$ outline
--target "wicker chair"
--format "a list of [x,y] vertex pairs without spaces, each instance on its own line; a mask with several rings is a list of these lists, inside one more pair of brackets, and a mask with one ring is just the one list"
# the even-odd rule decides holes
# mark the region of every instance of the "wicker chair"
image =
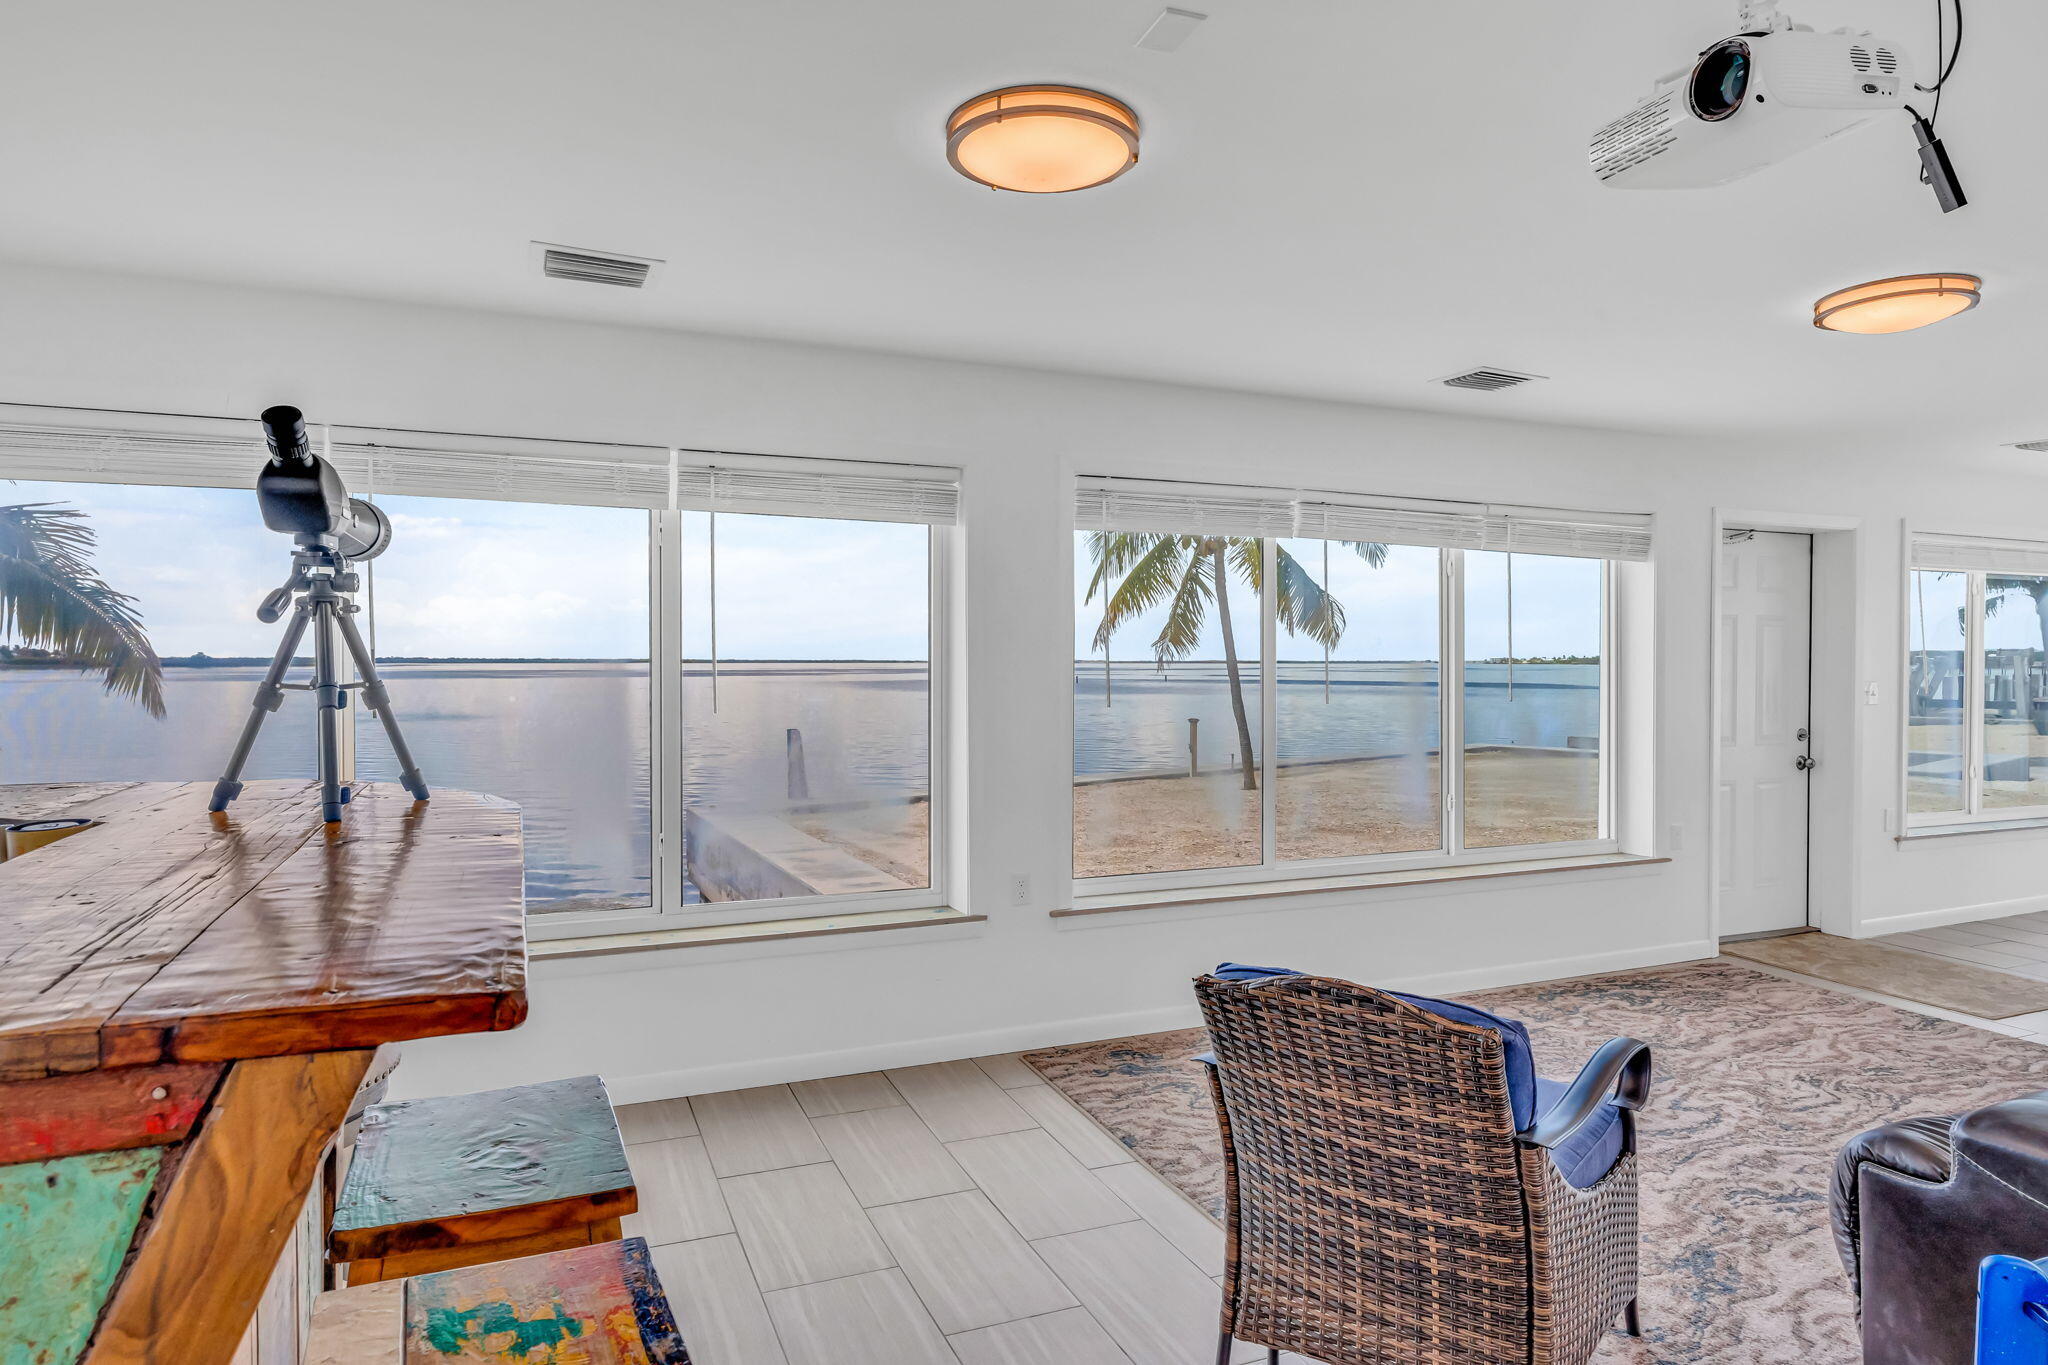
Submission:
[[[1584,1365],[1617,1317],[1637,1336],[1637,1175],[1633,1113],[1649,1098],[1650,1049],[1630,1038],[1606,1043],[1568,1089],[1547,1084],[1545,1112],[1518,1131],[1510,1093],[1508,1044],[1501,1030],[1442,1016],[1405,997],[1332,979],[1287,973],[1250,980],[1197,979],[1196,990],[1215,1048],[1209,1069],[1226,1159],[1227,1248],[1218,1365],[1239,1340],[1337,1365]],[[1555,1158],[1604,1106],[1621,1129],[1618,1152],[1587,1189],[1573,1186]]]

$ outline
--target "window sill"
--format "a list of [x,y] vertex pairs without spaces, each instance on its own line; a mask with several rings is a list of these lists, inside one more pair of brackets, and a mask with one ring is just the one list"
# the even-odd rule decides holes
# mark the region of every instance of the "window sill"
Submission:
[[1669,857],[1613,853],[1485,864],[1472,864],[1284,881],[1268,881],[1226,886],[1075,897],[1071,907],[1050,911],[1053,917],[1070,917],[1177,906],[1200,905],[1394,887],[1404,887],[1618,867],[1638,867],[1671,862]]
[[880,910],[832,916],[822,916],[715,925],[696,925],[617,934],[601,934],[528,943],[531,960],[563,959],[642,951],[740,944],[911,928],[937,924],[985,923],[986,917],[947,907],[908,910]]
[[1895,842],[1902,844],[1974,834],[2048,829],[2048,815],[2038,815],[2005,820],[1975,821],[1914,827],[1895,837]]

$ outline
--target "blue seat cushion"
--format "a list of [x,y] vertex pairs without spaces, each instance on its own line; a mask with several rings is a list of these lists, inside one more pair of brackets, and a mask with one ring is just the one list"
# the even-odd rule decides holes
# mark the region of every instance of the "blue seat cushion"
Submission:
[[[1503,1039],[1505,1064],[1514,1123],[1518,1131],[1529,1129],[1539,1114],[1548,1113],[1566,1094],[1571,1083],[1536,1077],[1527,1027],[1522,1023],[1462,1003],[1390,991],[1386,993],[1429,1013],[1469,1025],[1491,1029]],[[1622,1109],[1611,1101],[1604,1104],[1562,1144],[1550,1151],[1552,1162],[1574,1188],[1588,1188],[1605,1176],[1620,1158],[1625,1137]],[[1220,980],[1247,981],[1302,974],[1293,970],[1224,962],[1211,974]],[[1203,1061],[1213,1063],[1213,1054],[1204,1054]]]
[[[1462,1003],[1391,991],[1383,992],[1439,1017],[1494,1031],[1503,1039],[1506,1077],[1515,1129],[1524,1131],[1533,1123],[1537,1110],[1537,1081],[1528,1031],[1524,1024]],[[1223,963],[1210,974],[1226,981],[1247,981],[1279,976],[1303,974],[1296,970]]]
[[[1596,1185],[1621,1158],[1625,1136],[1622,1108],[1610,1101],[1603,1104],[1563,1142],[1550,1150],[1551,1162],[1570,1185],[1581,1190]],[[1538,1114],[1546,1113],[1560,1101],[1570,1087],[1569,1082],[1538,1078],[1536,1084]]]

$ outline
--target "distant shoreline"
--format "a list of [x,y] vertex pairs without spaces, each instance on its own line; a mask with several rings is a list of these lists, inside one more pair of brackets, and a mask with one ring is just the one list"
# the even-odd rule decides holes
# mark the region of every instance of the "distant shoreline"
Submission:
[[[647,658],[462,656],[381,656],[377,660],[383,664],[650,664]],[[188,656],[165,656],[160,661],[165,668],[258,667],[270,664],[270,656],[214,656],[200,654]],[[924,665],[927,660],[860,658],[721,658],[718,665],[789,664],[883,664]],[[1472,664],[1534,666],[1587,666],[1599,664],[1598,658],[1500,658],[1468,661]],[[24,660],[0,659],[0,670],[84,670],[91,666],[68,661],[40,659]],[[1337,667],[1364,665],[1431,665],[1434,660],[1377,659],[1338,661]],[[1167,671],[1225,663],[1224,659],[1176,659]],[[1119,661],[1115,668],[1157,669],[1151,661]],[[1100,660],[1075,659],[1075,667],[1100,669]],[[683,664],[710,666],[709,658],[685,657]],[[1319,660],[1282,660],[1281,665],[1312,666]],[[299,656],[294,664],[310,665],[310,656]],[[1257,670],[1256,661],[1244,665],[1248,672]]]

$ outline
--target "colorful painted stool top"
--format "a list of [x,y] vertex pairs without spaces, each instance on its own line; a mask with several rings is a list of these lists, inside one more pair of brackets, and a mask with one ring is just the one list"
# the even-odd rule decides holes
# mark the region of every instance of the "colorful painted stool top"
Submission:
[[334,1214],[329,1250],[337,1261],[352,1261],[423,1249],[486,1242],[619,1218],[637,1211],[637,1195],[612,1106],[602,1080],[595,1075],[479,1093],[372,1105],[366,1112],[357,1147]]
[[689,1365],[689,1356],[641,1238],[629,1239],[415,1277],[406,1281],[404,1365],[441,1365],[454,1361],[496,1362],[500,1365]]

